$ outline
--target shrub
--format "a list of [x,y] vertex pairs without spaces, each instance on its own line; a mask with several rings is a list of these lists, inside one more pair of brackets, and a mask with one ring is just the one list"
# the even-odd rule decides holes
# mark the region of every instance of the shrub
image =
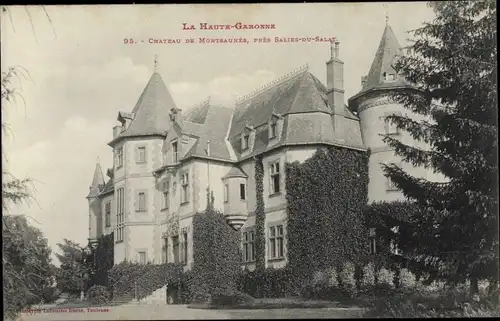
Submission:
[[114,299],[133,296],[136,294],[138,299],[144,298],[153,292],[169,283],[177,283],[182,289],[182,285],[185,281],[183,270],[183,265],[170,263],[157,265],[151,264],[142,265],[138,263],[123,262],[111,268],[109,275],[109,280],[112,287],[112,296]]
[[265,270],[257,270],[251,271],[245,270],[241,275],[238,284],[238,289],[254,297],[261,298],[263,297],[268,298],[278,298],[285,297],[292,294],[293,290],[291,286],[293,276],[289,267],[278,269],[269,268]]
[[335,268],[331,267],[331,268],[326,269],[325,273],[324,273],[326,284],[330,287],[336,287],[339,285],[338,281],[337,272]]
[[211,299],[211,295],[207,293],[197,293],[193,294],[190,302],[193,303],[210,303]]
[[255,300],[249,295],[238,291],[228,290],[216,290],[212,296],[211,301],[211,305],[219,307],[229,307],[240,304],[250,303]]
[[379,284],[384,284],[390,286],[388,287],[392,287],[393,283],[394,276],[394,272],[391,271],[384,267],[380,269],[378,273],[378,280]]
[[237,286],[238,277],[241,270],[239,247],[241,235],[239,231],[235,231],[227,224],[223,214],[213,209],[211,204],[204,213],[197,213],[193,218],[193,255],[194,263],[191,275],[190,285],[192,293],[203,293],[212,294],[216,291],[235,290]]
[[339,286],[342,291],[343,296],[348,297],[354,297],[356,293],[355,266],[350,262],[344,263],[340,272],[338,276],[340,280],[340,284]]
[[364,276],[362,282],[362,286],[367,289],[371,289],[375,284],[375,267],[373,263],[369,262],[368,264],[363,267],[363,274]]
[[108,290],[105,286],[97,285],[93,285],[89,290],[87,294],[87,298],[92,302],[97,304],[101,304],[106,303],[110,301],[111,296]]
[[401,269],[400,280],[402,289],[403,288],[407,288],[414,287],[416,284],[416,278],[414,274],[407,269],[406,268],[402,268],[404,269]]

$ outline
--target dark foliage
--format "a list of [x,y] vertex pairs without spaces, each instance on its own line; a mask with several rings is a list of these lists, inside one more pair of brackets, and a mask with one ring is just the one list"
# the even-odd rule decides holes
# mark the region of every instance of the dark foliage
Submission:
[[[302,164],[298,163],[287,164],[286,171],[286,197],[288,205],[288,225],[287,253],[290,267],[294,275],[293,280],[307,281],[315,271],[320,271],[326,268],[341,265],[344,261],[358,262],[367,255],[367,233],[363,216],[363,208],[367,202],[368,169],[367,165],[369,153],[340,148],[319,149],[313,156]],[[296,284],[299,288],[304,285]]]
[[461,282],[471,278],[473,285],[470,290],[477,293],[477,279],[498,280],[498,177],[497,140],[498,130],[496,18],[496,2],[491,0],[461,1],[431,2],[437,17],[412,33],[416,39],[405,55],[396,62],[394,68],[417,88],[394,92],[391,98],[404,106],[407,110],[428,118],[418,121],[407,116],[389,116],[388,120],[417,140],[427,144],[430,148],[423,148],[401,142],[397,137],[385,136],[384,140],[409,164],[433,169],[445,177],[445,182],[432,181],[414,176],[394,164],[384,166],[385,172],[406,197],[426,209],[418,216],[412,218],[414,253],[421,257],[420,264],[436,272],[428,275],[430,279],[444,278],[452,282]]
[[194,264],[191,272],[190,283],[190,288],[192,293],[197,295],[212,294],[216,291],[233,291],[236,289],[237,277],[241,268],[240,265],[241,259],[239,246],[240,242],[240,232],[233,230],[226,222],[223,214],[213,209],[213,206],[208,206],[207,210],[203,213],[197,213],[193,219],[193,252]]
[[142,265],[144,264],[126,262],[126,261],[114,266],[109,272],[109,283],[113,299],[128,298],[137,296],[137,299],[141,299],[151,294],[156,290],[170,283],[181,284],[185,282],[182,264],[174,264],[170,263],[157,265],[151,264]]
[[211,300],[211,305],[217,307],[224,307],[231,306],[248,303],[252,302],[254,299],[248,294],[233,290],[218,290],[213,293]]
[[255,159],[255,171],[256,193],[255,225],[256,225],[255,237],[255,241],[256,269],[263,271],[265,267],[265,211],[263,182],[264,176],[264,169],[262,159],[260,156]]
[[87,294],[87,299],[93,303],[98,304],[103,304],[109,302],[111,298],[111,296],[106,287],[101,285],[93,285],[89,290]]
[[291,288],[290,283],[293,277],[291,270],[287,267],[280,269],[269,268],[265,270],[257,270],[252,271],[246,270],[241,274],[238,286],[239,290],[256,298],[282,298],[291,295]]

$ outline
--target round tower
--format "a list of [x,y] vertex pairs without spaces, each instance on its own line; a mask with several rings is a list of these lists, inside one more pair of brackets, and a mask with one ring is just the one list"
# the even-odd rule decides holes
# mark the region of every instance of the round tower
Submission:
[[371,151],[369,163],[369,175],[368,198],[370,203],[376,201],[391,201],[404,199],[402,193],[395,189],[391,181],[385,177],[381,164],[387,164],[394,163],[406,170],[412,165],[402,163],[400,156],[395,155],[394,151],[383,141],[383,135],[392,135],[405,144],[411,139],[408,134],[400,131],[396,126],[386,122],[385,118],[390,115],[406,115],[410,112],[402,106],[392,101],[388,95],[393,91],[411,87],[402,76],[398,75],[392,66],[396,57],[400,53],[401,48],[390,26],[386,25],[378,48],[368,74],[361,79],[362,90],[350,99],[348,104],[356,110],[360,119],[361,132],[364,145]]

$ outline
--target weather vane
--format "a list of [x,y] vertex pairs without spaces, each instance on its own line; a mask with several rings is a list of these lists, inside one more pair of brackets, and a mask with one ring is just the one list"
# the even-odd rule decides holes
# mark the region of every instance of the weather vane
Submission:
[[389,17],[387,4],[383,4],[383,6],[385,10],[385,19],[387,25],[388,23]]
[[154,72],[157,72],[158,68],[158,62],[159,64],[158,59],[158,55],[156,54],[154,58]]

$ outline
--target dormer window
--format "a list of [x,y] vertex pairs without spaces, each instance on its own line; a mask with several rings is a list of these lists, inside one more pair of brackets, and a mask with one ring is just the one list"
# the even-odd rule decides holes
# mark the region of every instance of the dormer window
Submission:
[[177,163],[178,161],[178,142],[176,141],[174,142],[172,142],[172,159],[173,163]]
[[397,75],[394,73],[390,73],[384,72],[384,80],[387,81],[395,81],[397,79]]
[[269,139],[273,139],[276,138],[277,134],[277,124],[276,120],[272,120],[269,125]]
[[241,142],[242,150],[247,150],[249,147],[249,134],[245,133],[243,134],[242,135]]

